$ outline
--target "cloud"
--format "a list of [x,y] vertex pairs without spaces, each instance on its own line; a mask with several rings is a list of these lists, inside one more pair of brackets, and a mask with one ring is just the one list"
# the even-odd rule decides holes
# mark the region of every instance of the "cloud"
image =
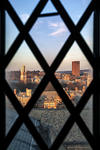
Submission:
[[22,18],[23,23],[25,23],[29,17],[29,14],[26,13],[21,15],[21,20]]
[[52,23],[51,21],[48,25],[51,30],[54,30],[48,35],[51,36],[57,36],[62,35],[62,33],[68,32],[67,31],[67,29],[65,25],[64,24],[64,23],[60,22]]
[[65,28],[59,28],[59,29],[54,32],[53,32],[48,35],[53,36],[54,36],[62,34],[64,32],[66,32]]
[[52,27],[58,27],[58,23],[49,23],[49,26]]

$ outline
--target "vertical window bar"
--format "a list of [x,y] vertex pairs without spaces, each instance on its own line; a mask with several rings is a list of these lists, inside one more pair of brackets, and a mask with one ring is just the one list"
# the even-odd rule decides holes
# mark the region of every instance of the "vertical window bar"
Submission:
[[94,117],[93,126],[93,130],[96,143],[96,144],[99,148],[100,136],[100,5],[99,0],[96,0],[95,3],[96,5],[94,13],[94,47],[95,63],[94,75],[95,85],[94,97],[93,104],[93,119]]
[[3,80],[5,77],[5,72],[3,68],[3,60],[5,52],[5,12],[4,7],[2,7],[4,8],[0,7],[0,150],[4,150],[3,146],[5,134],[5,97],[2,86],[3,86]]

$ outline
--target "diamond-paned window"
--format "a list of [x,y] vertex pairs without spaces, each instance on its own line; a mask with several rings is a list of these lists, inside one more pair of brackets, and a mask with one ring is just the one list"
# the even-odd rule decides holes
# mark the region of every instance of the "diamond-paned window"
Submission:
[[[32,1],[28,1],[28,5],[25,9],[26,13],[21,16],[19,10],[21,6],[23,12],[25,1],[17,1],[17,5],[15,5],[15,1],[9,0],[1,1],[0,8],[0,150],[11,150],[30,149],[28,150],[37,149],[46,150],[69,149],[73,147],[77,149],[81,147],[82,143],[84,149],[88,141],[88,149],[92,149],[97,150],[99,146],[100,132],[100,64],[100,9],[99,0],[93,0],[89,1],[88,5],[84,5],[86,1],[82,0],[80,1],[83,3],[84,9],[81,10],[81,6],[80,6],[74,3],[72,4],[72,0],[68,6],[67,0],[44,0],[36,1],[34,6],[34,0],[32,6]],[[31,80],[39,83],[36,88],[32,94],[29,101],[23,107],[19,100],[17,96],[15,96],[16,91],[15,89],[13,93],[13,89],[9,84],[9,80],[7,80],[6,71],[10,64],[13,60],[16,55],[18,50],[19,50],[24,42],[29,49],[33,58],[34,56],[33,62],[36,58],[36,61],[42,70],[39,76],[43,76],[39,82],[37,76]],[[78,76],[75,80],[74,85],[75,90],[77,95],[74,102],[73,93],[71,88],[72,80],[69,85],[68,81],[65,83],[58,79],[59,71],[57,71],[60,67],[69,54],[71,49],[75,44],[77,45],[85,59],[89,65],[92,71],[92,78],[88,77],[88,83],[85,79],[87,75],[87,71],[82,75],[81,79]],[[60,131],[51,139],[49,144],[49,136],[48,139],[42,130],[42,125],[39,126],[41,120],[36,120],[31,118],[32,113],[34,115],[33,106],[35,110],[38,104],[39,106],[39,101],[43,100],[46,99],[44,105],[40,106],[46,108],[48,107],[53,108],[59,107],[58,115],[59,117],[59,121],[61,126],[57,128],[57,123],[53,122],[55,126],[55,131],[52,130],[52,135],[61,127]],[[52,32],[53,33],[48,33],[48,39],[50,39],[50,36],[55,36],[55,39],[51,41],[51,46],[54,45],[55,40],[57,34],[64,32],[69,33],[63,39],[60,48],[52,58],[52,63],[48,63],[46,56],[46,46],[47,44],[45,40],[39,47],[39,41],[41,34],[38,30],[39,28],[39,24],[45,25],[47,24]],[[56,101],[60,101],[58,106],[53,103],[47,103],[48,98],[43,95],[44,90],[49,87],[47,86],[51,84],[55,91],[56,95]],[[43,125],[45,123],[45,130],[47,130],[49,135],[48,125],[52,125],[50,121],[52,120],[50,117],[46,118],[47,114],[45,110],[41,116]],[[92,20],[92,26],[91,29],[95,30],[90,35],[92,40],[88,44],[87,37],[89,37],[88,32],[84,32],[85,25],[89,27],[89,20]],[[6,102],[14,110],[12,111],[13,115],[17,112],[17,117],[11,118],[7,120],[7,117],[9,117],[9,111],[6,107]],[[12,29],[9,30],[7,26],[6,17],[8,17],[7,21],[11,21],[13,24],[13,28],[17,28],[15,36],[13,34]],[[61,22],[59,25],[54,23],[52,18],[49,22],[49,17],[56,17],[54,16],[60,17]],[[65,76],[65,72],[62,73],[62,78],[67,80],[71,76],[69,75]],[[51,108],[49,111],[49,114],[56,115],[52,117],[56,120],[57,113],[53,113]],[[73,68],[71,80],[74,79],[76,74],[77,74]],[[13,38],[7,40],[7,34],[8,30]],[[47,38],[46,25],[45,27],[45,31],[43,27],[44,36],[43,37]],[[78,89],[81,89],[82,87],[83,93],[77,94]],[[86,124],[86,120],[84,118],[84,114],[90,122]],[[41,45],[44,44],[44,52],[41,51]],[[42,19],[47,18],[45,24],[43,24]],[[60,112],[62,102],[64,111]],[[30,94],[30,90],[26,89],[28,93],[27,98]],[[25,81],[25,77],[21,76],[21,80]],[[6,48],[7,41],[10,41],[10,43]],[[65,118],[64,122],[61,121],[61,117]],[[88,111],[90,104],[92,110]],[[65,109],[69,115],[66,117]],[[78,11],[81,12],[78,16],[76,15]],[[57,30],[53,32],[53,26]],[[37,32],[38,34],[33,36],[31,35]],[[80,79],[82,81],[82,85],[85,84],[81,87]],[[76,62],[73,60],[74,64],[72,65],[74,66]],[[84,108],[87,112],[85,115]],[[51,102],[53,98],[51,95]],[[75,16],[73,14],[75,10]],[[22,93],[24,97],[24,92]],[[5,127],[10,125],[10,127]],[[91,46],[92,41],[93,45]],[[25,60],[28,61],[28,58]],[[75,4],[75,8],[73,5]],[[72,7],[73,9],[69,9]],[[76,86],[78,84],[78,88]],[[39,108],[40,110],[43,108]]]

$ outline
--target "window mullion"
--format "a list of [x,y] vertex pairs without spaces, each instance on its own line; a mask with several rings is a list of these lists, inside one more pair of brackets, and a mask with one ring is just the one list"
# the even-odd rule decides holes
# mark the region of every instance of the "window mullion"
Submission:
[[3,66],[3,60],[5,52],[5,12],[4,8],[0,8],[0,150],[4,150],[3,146],[4,142],[5,134],[5,97],[2,86],[3,86],[3,80],[5,77],[5,72]]
[[100,1],[96,0],[96,7],[94,13],[94,47],[95,63],[94,75],[95,85],[94,97],[93,104],[93,129],[95,140],[97,145],[99,146],[100,132],[100,10],[99,6],[100,8],[99,2]]

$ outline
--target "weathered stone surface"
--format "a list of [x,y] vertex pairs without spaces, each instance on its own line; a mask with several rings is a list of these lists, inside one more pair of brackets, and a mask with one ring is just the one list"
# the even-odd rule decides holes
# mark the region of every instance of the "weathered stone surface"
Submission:
[[[49,147],[51,146],[55,139],[58,134],[62,128],[66,121],[70,115],[67,109],[49,109],[51,110],[45,109],[39,109],[35,108],[37,109],[33,109],[30,114],[30,117],[37,128],[39,132],[48,146]],[[62,144],[59,150],[63,150],[66,149],[65,148],[69,150],[72,148],[74,149],[72,150],[78,150],[78,148],[82,149],[82,147],[86,150],[90,150],[91,148],[89,147],[87,142],[85,138],[82,134],[77,125],[75,123],[73,127],[70,131],[70,132],[64,141],[64,142],[65,149]],[[23,140],[21,140],[21,135],[20,133],[23,133],[23,136],[29,137],[26,146],[27,144],[27,149],[28,149],[29,145],[33,148],[33,147],[37,150],[38,148],[36,143],[32,141],[32,137],[28,132],[28,130],[22,128],[20,129],[21,131],[18,135],[18,138],[14,140],[17,141],[11,145],[17,145],[15,144],[16,142],[18,146],[19,145],[17,142],[21,141],[23,145]],[[82,117],[88,126],[91,131],[92,131],[92,107],[86,107],[82,113]],[[8,130],[11,124],[12,124],[16,117],[16,113],[14,112],[12,108],[9,108],[7,113],[8,116],[7,121],[7,130]],[[14,149],[10,147],[8,150],[12,150]],[[23,150],[19,148],[18,148],[18,150]],[[9,111],[10,109],[13,111]],[[25,142],[24,140],[24,144],[25,146]],[[15,150],[17,150],[17,146]],[[91,106],[90,103],[89,106]],[[29,149],[29,150],[33,150],[31,149]],[[22,149],[25,150],[26,150],[26,149]],[[23,147],[25,147],[24,145]],[[33,143],[35,144],[32,144]]]
[[[40,150],[39,147],[35,141],[32,136],[29,132],[25,125],[23,124],[12,141],[10,145],[7,150]],[[51,142],[50,136],[49,136],[50,134],[49,127],[45,125],[45,127],[42,125],[40,121],[35,119],[31,118],[32,121],[35,126],[40,134],[43,135],[43,138],[47,145],[50,146]],[[13,110],[9,109],[7,109],[7,116],[6,123],[6,127],[7,133],[11,127],[16,119],[17,119],[16,115],[17,115]]]

